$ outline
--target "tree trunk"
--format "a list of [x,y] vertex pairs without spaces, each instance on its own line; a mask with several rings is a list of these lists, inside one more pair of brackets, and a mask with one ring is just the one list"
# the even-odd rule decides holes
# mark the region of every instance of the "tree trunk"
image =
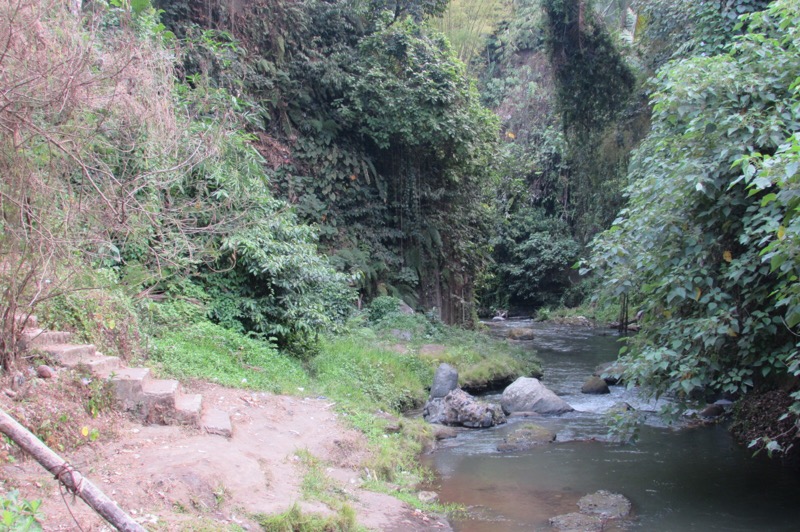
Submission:
[[94,485],[4,411],[0,408],[0,431],[7,436],[26,452],[32,456],[60,482],[71,492],[76,494],[109,523],[117,529],[123,532],[146,532],[146,530],[123,511],[116,504]]

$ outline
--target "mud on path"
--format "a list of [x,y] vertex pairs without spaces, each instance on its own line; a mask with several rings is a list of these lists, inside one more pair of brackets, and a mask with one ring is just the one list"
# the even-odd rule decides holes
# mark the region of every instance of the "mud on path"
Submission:
[[[193,392],[202,393],[208,405],[230,412],[233,428],[232,438],[208,434],[192,428],[169,426],[143,426],[123,417],[119,417],[115,441],[86,445],[71,455],[61,455],[149,530],[223,530],[236,524],[252,531],[261,527],[249,517],[256,513],[271,514],[283,512],[296,503],[305,512],[332,514],[332,510],[322,503],[302,500],[300,485],[306,468],[296,453],[305,450],[325,464],[325,470],[355,511],[358,523],[368,529],[381,531],[450,530],[449,524],[439,517],[416,511],[394,497],[365,490],[361,486],[363,469],[359,466],[367,452],[365,439],[360,432],[346,428],[336,414],[333,403],[327,399],[284,396],[230,389],[204,383],[186,386]],[[37,462],[27,460],[3,466],[0,476],[10,485],[19,488],[22,497],[43,499],[44,530],[79,530],[69,512],[85,531],[109,530],[109,526],[79,499],[63,501],[56,482]]]

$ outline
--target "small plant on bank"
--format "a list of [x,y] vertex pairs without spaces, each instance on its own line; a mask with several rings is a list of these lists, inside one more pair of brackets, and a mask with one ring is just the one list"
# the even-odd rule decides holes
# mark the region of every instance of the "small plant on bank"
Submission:
[[0,521],[0,529],[11,532],[34,532],[43,530],[38,520],[43,517],[40,510],[41,500],[32,500],[20,499],[18,490],[13,490],[0,497],[0,509],[2,509],[2,518]]
[[97,418],[102,412],[111,411],[116,404],[116,400],[113,387],[110,380],[98,379],[89,379],[87,376],[88,384],[85,386],[88,388],[87,397],[85,403],[85,408],[92,418]]

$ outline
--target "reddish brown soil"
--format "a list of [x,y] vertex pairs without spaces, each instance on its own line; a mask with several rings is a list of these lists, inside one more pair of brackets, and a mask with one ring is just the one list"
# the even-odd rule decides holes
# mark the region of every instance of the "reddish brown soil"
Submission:
[[[355,512],[360,526],[383,531],[450,530],[445,520],[416,511],[392,496],[363,490],[361,461],[368,455],[363,435],[344,426],[330,401],[320,398],[280,396],[229,389],[208,384],[194,384],[191,391],[202,393],[207,404],[231,413],[233,436],[229,439],[192,428],[169,426],[143,426],[121,414],[107,413],[96,419],[81,416],[81,406],[67,408],[69,438],[82,438],[82,424],[97,430],[101,438],[60,454],[149,530],[224,530],[236,524],[250,530],[261,529],[251,516],[283,512],[296,503],[305,511],[331,515],[333,511],[320,502],[304,501],[299,490],[304,468],[296,453],[303,449],[326,464],[326,474],[336,482]],[[109,528],[82,500],[62,499],[56,481],[35,461],[22,459],[16,462],[3,461],[0,480],[3,491],[18,487],[23,497],[43,499],[44,530],[77,530],[76,521],[84,531],[97,531]],[[0,408],[22,417],[44,410],[55,416],[59,410],[56,383],[40,381],[35,392],[27,392],[28,400],[1,395]],[[12,454],[6,445],[6,458]]]

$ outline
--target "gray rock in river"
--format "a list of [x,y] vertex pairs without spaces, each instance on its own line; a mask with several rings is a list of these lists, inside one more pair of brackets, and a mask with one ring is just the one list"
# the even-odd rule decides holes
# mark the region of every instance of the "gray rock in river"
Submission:
[[507,414],[515,412],[536,412],[542,414],[560,414],[573,411],[572,407],[550,390],[540,383],[539,379],[524,377],[520,377],[503,391],[501,402],[502,409]]
[[431,398],[443,398],[458,386],[458,372],[454,367],[442,362],[436,370],[431,388],[430,395]]
[[518,340],[522,341],[533,340],[535,337],[535,333],[534,329],[530,328],[513,328],[508,331],[508,338],[514,340]]
[[605,519],[617,519],[626,517],[630,514],[632,505],[630,501],[623,495],[610,492],[606,490],[600,490],[594,493],[584,496],[578,502],[581,513],[599,516]]
[[581,514],[583,513],[574,512],[568,514],[560,515],[549,519],[550,525],[556,530],[564,532],[599,532],[603,530],[603,519],[598,516]]
[[592,376],[583,384],[581,388],[581,392],[585,394],[595,394],[597,395],[610,393],[609,387],[605,380],[601,378],[596,376]]
[[507,421],[499,404],[482,402],[458,388],[448,393],[445,398],[431,398],[426,404],[423,410],[423,417],[427,422],[454,426],[459,425],[470,428],[487,428]]

